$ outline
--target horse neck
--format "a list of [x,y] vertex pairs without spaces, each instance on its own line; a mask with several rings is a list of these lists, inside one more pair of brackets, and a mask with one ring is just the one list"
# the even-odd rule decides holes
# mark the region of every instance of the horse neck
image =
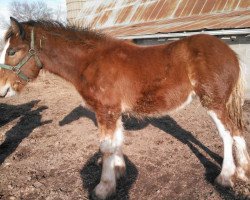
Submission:
[[83,79],[83,75],[84,71],[95,59],[99,54],[102,48],[100,48],[101,41],[91,39],[87,39],[84,41],[78,41],[68,40],[64,38],[57,35],[51,35],[46,36],[41,36],[46,39],[43,40],[45,41],[41,41],[42,45],[42,50],[39,56],[40,56],[44,66],[44,69],[50,72],[59,76],[75,85],[79,84]]

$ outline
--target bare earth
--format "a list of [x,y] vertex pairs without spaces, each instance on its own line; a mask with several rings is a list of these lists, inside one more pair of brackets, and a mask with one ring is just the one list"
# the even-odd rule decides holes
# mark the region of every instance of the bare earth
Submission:
[[[98,133],[94,114],[81,106],[81,98],[71,85],[48,73],[41,75],[37,81],[29,85],[22,94],[14,98],[0,99],[0,199],[31,199],[64,200],[89,199],[91,192],[100,179],[101,167],[97,162],[101,155],[98,151]],[[124,121],[126,130],[124,150],[127,166],[127,176],[118,182],[117,193],[112,199],[132,199],[136,200],[145,199],[164,199],[169,200],[180,199],[184,200],[207,199],[217,200],[224,199],[250,199],[250,185],[238,181],[234,189],[225,189],[214,185],[214,179],[220,173],[223,152],[221,140],[213,123],[197,100],[181,111],[159,119],[137,120],[132,118],[124,117]],[[246,102],[244,108],[245,118],[249,131],[245,133],[248,145],[250,147],[250,102]]]

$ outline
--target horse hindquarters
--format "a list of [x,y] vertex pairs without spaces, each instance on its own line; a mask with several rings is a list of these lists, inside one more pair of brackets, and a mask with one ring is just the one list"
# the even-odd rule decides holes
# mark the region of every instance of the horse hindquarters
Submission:
[[[225,104],[220,101],[214,100],[209,104],[205,106],[209,109],[208,113],[211,117],[215,123],[221,137],[223,141],[224,147],[224,157],[222,166],[222,170],[220,174],[216,179],[216,182],[223,186],[233,186],[234,177],[236,176],[244,181],[248,181],[250,173],[250,159],[249,155],[247,151],[246,143],[242,133],[243,129],[242,116],[243,94],[242,83],[242,78],[243,77],[239,76],[238,80],[232,90],[228,102]],[[233,144],[235,144],[236,149],[236,160],[237,168],[235,165],[233,155]]]
[[[237,56],[233,50],[231,50],[229,46],[215,37],[206,35],[199,35],[195,36],[192,36],[186,39],[188,57],[187,64],[187,70],[189,79],[197,96],[199,96],[202,106],[208,109],[208,113],[216,124],[219,133],[223,141],[224,147],[224,158],[222,166],[222,171],[216,180],[220,185],[227,186],[233,186],[233,179],[235,175],[244,180],[248,180],[247,175],[250,169],[250,162],[242,132],[242,111],[243,99],[242,76]],[[236,151],[237,167],[236,167],[233,156],[233,145],[235,141]]]

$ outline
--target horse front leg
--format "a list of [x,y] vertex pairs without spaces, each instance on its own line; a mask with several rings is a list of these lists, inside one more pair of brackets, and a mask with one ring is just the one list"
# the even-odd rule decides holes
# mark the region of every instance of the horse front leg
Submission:
[[95,187],[93,194],[93,199],[105,199],[113,194],[116,190],[116,180],[125,174],[125,164],[123,155],[122,151],[123,137],[123,128],[121,119],[120,115],[110,111],[102,115],[97,112],[97,116],[100,132],[100,150],[103,154],[102,163],[102,171],[100,183]]

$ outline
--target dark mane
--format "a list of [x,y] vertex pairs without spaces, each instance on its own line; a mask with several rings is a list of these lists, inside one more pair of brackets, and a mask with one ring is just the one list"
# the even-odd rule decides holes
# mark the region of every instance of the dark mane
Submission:
[[[85,28],[75,26],[73,25],[66,25],[60,22],[52,20],[30,20],[25,22],[21,22],[22,26],[35,27],[39,27],[45,30],[45,31],[49,31],[52,34],[56,34],[56,35],[64,37],[66,39],[78,41],[87,40],[85,39],[100,40],[107,40],[109,37],[99,31],[97,31],[93,30],[88,27],[83,27]],[[12,32],[11,26],[6,33],[5,37],[5,41],[13,35],[13,30]]]

